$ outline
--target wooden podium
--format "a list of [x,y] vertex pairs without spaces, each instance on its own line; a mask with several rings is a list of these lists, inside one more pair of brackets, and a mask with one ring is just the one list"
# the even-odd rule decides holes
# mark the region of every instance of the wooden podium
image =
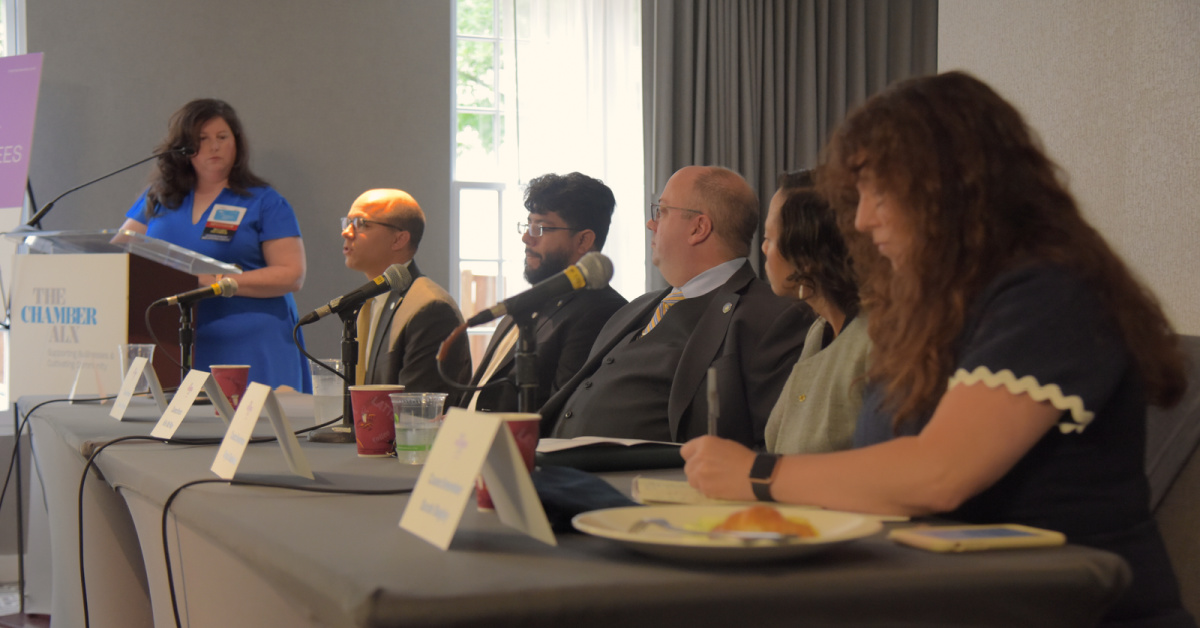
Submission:
[[[11,304],[11,327],[5,348],[3,378],[0,387],[5,407],[23,395],[42,394],[87,396],[116,394],[122,379],[117,346],[127,343],[153,343],[144,321],[145,310],[155,300],[197,288],[196,274],[239,274],[241,269],[181,247],[131,231],[104,230],[10,233],[5,236],[20,240],[23,251],[15,257]],[[160,344],[155,350],[154,367],[164,386],[178,385],[181,371],[166,356],[179,360],[179,316],[176,308],[162,308],[151,311],[151,324]]]

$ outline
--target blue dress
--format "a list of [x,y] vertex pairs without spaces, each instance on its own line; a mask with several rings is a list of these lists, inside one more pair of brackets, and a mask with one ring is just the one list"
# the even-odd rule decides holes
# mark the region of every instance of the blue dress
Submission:
[[[1061,267],[1035,263],[1000,274],[974,301],[956,348],[956,365],[947,387],[980,383],[1047,401],[1062,412],[1060,420],[1004,477],[945,516],[968,523],[1018,523],[1061,531],[1070,542],[1104,549],[1121,555],[1132,566],[1133,584],[1108,612],[1100,625],[1171,627],[1194,627],[1194,622],[1181,605],[1176,579],[1149,507],[1149,489],[1144,469],[1147,394],[1124,339],[1098,294],[1083,281]],[[855,435],[856,447],[892,439],[891,414],[882,407],[882,386],[869,386]],[[903,435],[920,431],[927,418],[900,430]]]
[[[244,297],[206,299],[197,304],[194,367],[205,371],[211,364],[250,364],[249,380],[275,387],[286,385],[304,392],[311,392],[311,377],[306,361],[293,342],[292,331],[299,318],[293,295],[265,299]],[[224,262],[235,264],[245,271],[266,267],[262,245],[265,241],[302,235],[292,206],[271,187],[250,188],[248,196],[240,196],[228,188],[224,189],[195,225],[191,222],[195,192],[190,193],[175,210],[160,208],[156,215],[147,215],[144,193],[125,216],[147,225],[147,235],[184,247]]]

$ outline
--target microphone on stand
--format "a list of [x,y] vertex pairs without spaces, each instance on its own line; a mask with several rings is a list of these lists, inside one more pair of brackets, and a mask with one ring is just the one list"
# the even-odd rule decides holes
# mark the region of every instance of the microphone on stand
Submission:
[[613,274],[613,265],[609,258],[598,252],[589,252],[576,264],[568,267],[559,273],[538,283],[528,290],[513,296],[494,306],[478,313],[466,322],[467,327],[477,326],[508,314],[516,315],[539,309],[547,301],[575,290],[584,289],[594,290],[606,288]]
[[389,291],[398,292],[407,290],[413,281],[410,271],[402,264],[396,263],[387,268],[384,273],[348,294],[336,298],[330,301],[325,305],[307,314],[299,320],[299,325],[305,325],[314,322],[331,314],[339,314],[346,310],[356,308],[369,299]]
[[187,306],[204,299],[218,296],[231,297],[238,291],[238,285],[235,279],[229,277],[225,277],[217,282],[205,287],[199,288],[155,301],[152,306],[164,305],[171,306],[175,305]]
[[195,154],[196,150],[189,146],[180,146],[171,148],[157,153],[110,173],[70,189],[56,197],[44,206],[24,225],[28,228],[41,228],[40,222],[53,207],[57,201],[73,192],[142,164],[153,159],[172,154],[177,154],[187,157]]

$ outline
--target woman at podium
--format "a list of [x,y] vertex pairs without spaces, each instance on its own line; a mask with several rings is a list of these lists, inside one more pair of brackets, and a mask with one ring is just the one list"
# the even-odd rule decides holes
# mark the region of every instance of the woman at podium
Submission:
[[[299,318],[292,293],[301,288],[307,269],[299,225],[292,207],[281,195],[251,171],[246,139],[239,119],[231,105],[217,99],[198,99],[188,103],[171,117],[167,137],[158,148],[157,170],[147,190],[127,213],[122,229],[139,232],[239,266],[244,272],[234,277],[239,286],[235,297],[203,300],[197,304],[194,366],[204,370],[213,364],[251,364],[250,380],[276,387],[286,385],[305,392],[311,391],[309,369],[292,340],[292,331]],[[222,276],[200,275],[200,286],[218,282]]]

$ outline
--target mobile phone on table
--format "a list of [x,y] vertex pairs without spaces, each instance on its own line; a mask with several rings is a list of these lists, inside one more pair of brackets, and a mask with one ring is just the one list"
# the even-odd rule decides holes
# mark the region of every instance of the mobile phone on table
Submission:
[[962,552],[1014,548],[1025,548],[1063,545],[1067,538],[1060,532],[1016,524],[987,524],[983,525],[926,526],[898,529],[889,533],[888,538],[899,543],[936,552]]

